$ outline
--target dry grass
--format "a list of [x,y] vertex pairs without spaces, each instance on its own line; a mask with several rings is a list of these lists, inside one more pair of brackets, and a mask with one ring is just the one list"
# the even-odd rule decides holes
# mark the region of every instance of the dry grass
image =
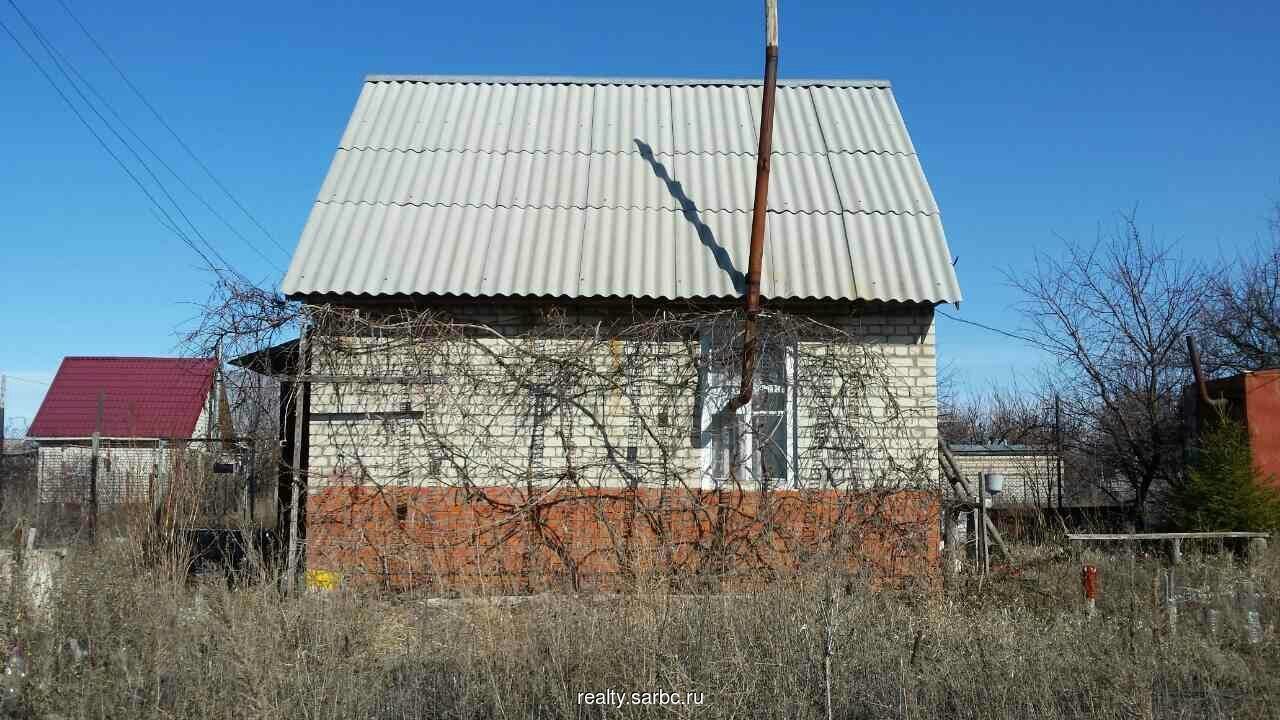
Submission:
[[[831,695],[835,718],[1272,718],[1280,701],[1280,642],[1272,625],[1259,646],[1242,643],[1237,619],[1227,611],[1212,637],[1185,612],[1177,637],[1167,637],[1151,590],[1157,560],[1088,557],[1102,568],[1103,596],[1098,616],[1087,621],[1078,609],[1079,561],[1046,550],[1028,551],[1022,571],[932,594],[873,593],[808,577],[752,595],[700,596],[666,594],[657,583],[623,596],[536,597],[512,604],[473,599],[438,601],[411,595],[390,597],[347,590],[281,599],[267,584],[228,590],[223,583],[189,584],[140,566],[135,554],[107,547],[73,552],[47,612],[37,613],[10,601],[5,608],[13,636],[23,645],[29,671],[6,706],[12,716],[50,718],[196,717],[279,718],[826,717],[822,639],[829,624],[833,641]],[[628,706],[612,711],[577,704],[577,693],[611,689],[629,693],[661,690],[704,693],[702,706]],[[1273,551],[1254,571],[1265,591],[1263,624],[1275,624],[1280,594],[1280,552]],[[1242,571],[1219,559],[1190,558],[1183,575],[1226,585]],[[66,646],[73,637],[89,655],[77,660]]]

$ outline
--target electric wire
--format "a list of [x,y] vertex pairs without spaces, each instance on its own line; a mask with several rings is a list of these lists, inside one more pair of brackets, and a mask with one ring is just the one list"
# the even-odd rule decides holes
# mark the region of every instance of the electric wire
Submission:
[[[36,25],[31,21],[14,0],[8,1],[49,56],[55,67],[87,107],[116,139],[133,157],[172,206],[177,213],[214,258],[222,264],[222,268],[243,279],[244,277],[234,267],[200,231],[147,162],[141,155],[107,119],[89,99],[76,83],[59,59],[59,54]],[[68,61],[67,65],[74,68]]]
[[282,246],[267,229],[214,173],[176,131],[147,97],[70,8],[64,0],[59,0],[59,4],[91,43],[165,129],[210,179],[263,234],[286,258],[290,256],[289,250]]
[[178,230],[167,210],[159,201],[146,185],[94,127],[34,55],[18,37],[6,22],[0,17],[0,28],[10,37],[20,50],[35,67],[100,146],[116,163],[135,185],[161,214],[170,219],[171,230],[175,232],[179,239],[201,258],[210,269],[217,273],[221,272],[215,263],[184,233]]

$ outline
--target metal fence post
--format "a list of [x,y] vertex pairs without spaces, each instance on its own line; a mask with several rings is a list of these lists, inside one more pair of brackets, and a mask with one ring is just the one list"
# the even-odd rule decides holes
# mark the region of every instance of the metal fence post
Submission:
[[98,515],[98,493],[97,485],[104,399],[104,395],[102,391],[98,392],[95,430],[92,436],[89,483],[89,519],[88,528],[91,542],[96,543]]

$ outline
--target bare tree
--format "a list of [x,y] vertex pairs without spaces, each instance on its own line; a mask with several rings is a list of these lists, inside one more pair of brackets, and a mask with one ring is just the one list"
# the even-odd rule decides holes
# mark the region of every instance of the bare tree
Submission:
[[1070,440],[1116,474],[1132,494],[1134,523],[1143,524],[1148,504],[1157,489],[1176,479],[1181,467],[1181,431],[1178,407],[1181,391],[1189,376],[1184,358],[1183,336],[1194,329],[1202,311],[1205,273],[1199,265],[1182,260],[1167,246],[1146,240],[1132,216],[1125,216],[1117,233],[1088,245],[1068,244],[1061,259],[1040,255],[1031,274],[1010,276],[1010,283],[1022,292],[1021,312],[1032,336],[1046,349],[1057,356],[1057,384],[1069,422],[1081,429]]
[[1259,244],[1251,255],[1239,259],[1215,273],[1208,286],[1208,298],[1202,320],[1205,328],[1205,360],[1212,373],[1235,373],[1280,366],[1280,204],[1276,204],[1270,224],[1270,241]]
[[1013,444],[1050,445],[1053,441],[1052,391],[1045,386],[1033,386],[1016,380],[1006,386],[992,384],[986,391],[961,397],[952,390],[943,391],[942,386],[951,380],[940,376],[939,407],[939,432],[947,442],[978,442],[1001,441]]
[[[182,334],[181,341],[189,354],[200,357],[216,356],[224,360],[270,351],[273,346],[296,337],[299,330],[302,306],[271,290],[256,286],[242,279],[223,274],[216,277],[209,297],[201,306],[195,321]],[[232,432],[251,451],[246,460],[252,463],[253,491],[250,499],[255,517],[271,515],[268,509],[275,497],[274,480],[280,458],[279,434],[281,386],[277,379],[262,368],[255,370],[225,364],[220,370]]]

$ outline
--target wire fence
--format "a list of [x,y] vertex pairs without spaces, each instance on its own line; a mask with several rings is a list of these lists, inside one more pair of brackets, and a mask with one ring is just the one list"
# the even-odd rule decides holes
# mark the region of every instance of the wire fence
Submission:
[[252,444],[200,438],[176,440],[119,440],[94,442],[73,440],[44,442],[30,456],[21,473],[8,475],[0,513],[12,523],[38,528],[42,541],[52,543],[71,541],[91,535],[123,535],[137,522],[157,527],[187,529],[273,527],[276,523],[276,477],[271,464],[260,461]]

